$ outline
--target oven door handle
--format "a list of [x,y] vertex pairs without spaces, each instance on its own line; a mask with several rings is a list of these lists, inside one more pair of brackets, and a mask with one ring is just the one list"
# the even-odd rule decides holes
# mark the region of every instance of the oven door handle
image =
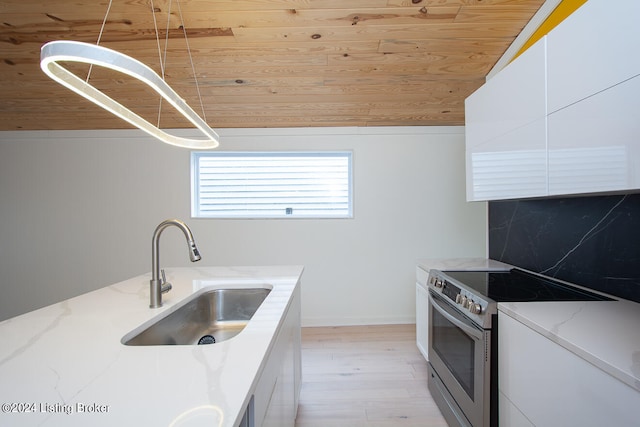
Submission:
[[481,331],[466,324],[451,314],[443,307],[442,307],[438,301],[439,297],[436,296],[432,293],[430,293],[430,302],[433,307],[442,315],[448,320],[463,331],[468,335],[476,340],[480,340],[484,337]]

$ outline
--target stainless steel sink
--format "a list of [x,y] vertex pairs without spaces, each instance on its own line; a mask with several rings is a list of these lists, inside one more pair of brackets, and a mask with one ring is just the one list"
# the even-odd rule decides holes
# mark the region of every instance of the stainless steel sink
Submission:
[[122,342],[126,345],[137,346],[164,345],[186,345],[211,344],[227,340],[239,334],[245,327],[269,293],[271,289],[259,288],[248,289],[218,289],[207,291],[198,295],[173,312],[157,321],[131,338],[125,337]]

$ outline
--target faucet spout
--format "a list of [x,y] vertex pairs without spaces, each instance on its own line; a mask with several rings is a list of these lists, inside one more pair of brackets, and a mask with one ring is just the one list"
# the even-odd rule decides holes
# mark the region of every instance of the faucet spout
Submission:
[[182,231],[187,241],[189,248],[189,254],[191,262],[199,261],[201,257],[190,229],[183,221],[176,219],[167,219],[159,224],[154,231],[152,239],[152,278],[150,281],[150,308],[157,308],[162,306],[162,293],[168,292],[171,288],[170,284],[165,282],[164,278],[160,278],[159,251],[159,244],[160,236],[164,230],[170,226],[176,226]]

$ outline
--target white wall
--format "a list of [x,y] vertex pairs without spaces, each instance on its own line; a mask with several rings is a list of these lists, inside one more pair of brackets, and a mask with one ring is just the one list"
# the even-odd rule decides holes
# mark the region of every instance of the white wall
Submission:
[[[414,282],[416,259],[485,255],[486,204],[464,202],[464,128],[396,127],[392,128],[247,129],[221,130],[223,150],[306,150],[327,149],[354,150],[354,220],[207,220],[190,218],[190,151],[159,143],[137,131],[42,131],[0,132],[0,320],[150,271],[151,235],[156,225],[165,218],[182,218],[190,225],[203,257],[201,265],[243,265],[304,264],[302,313],[304,325],[329,325],[412,322],[415,318]],[[178,229],[168,229],[161,238],[161,266],[189,266],[185,241]]]

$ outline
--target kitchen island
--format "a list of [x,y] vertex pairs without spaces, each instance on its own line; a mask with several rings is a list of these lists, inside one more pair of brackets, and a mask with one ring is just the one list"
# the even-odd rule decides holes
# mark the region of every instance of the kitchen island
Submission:
[[[294,418],[300,382],[300,278],[303,270],[302,266],[271,266],[267,267],[215,267],[166,269],[167,278],[174,288],[163,296],[164,305],[157,309],[149,309],[149,273],[5,321],[0,324],[0,399],[2,406],[0,425],[25,426],[110,426],[117,425],[224,426],[233,427],[255,418],[258,426],[272,414]],[[267,288],[272,290],[242,332],[229,340],[210,345],[144,346],[125,346],[121,340],[133,331],[174,310],[189,296],[206,288]],[[270,401],[280,396],[291,397],[288,402],[278,401],[271,412]]]

